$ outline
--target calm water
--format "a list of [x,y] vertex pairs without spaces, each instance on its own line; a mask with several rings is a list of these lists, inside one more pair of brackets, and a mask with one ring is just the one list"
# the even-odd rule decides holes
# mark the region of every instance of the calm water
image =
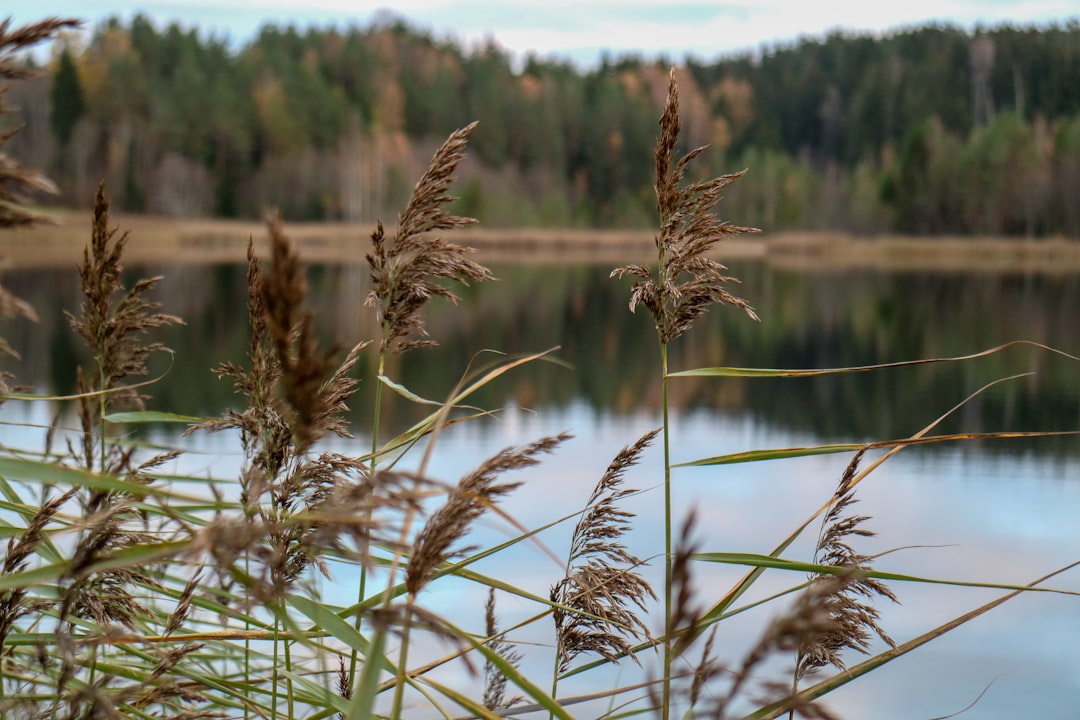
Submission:
[[[505,507],[525,526],[537,526],[580,508],[613,455],[659,423],[658,359],[649,318],[627,312],[628,283],[608,279],[607,266],[497,267],[500,282],[467,289],[461,306],[431,307],[427,326],[441,347],[410,353],[387,372],[423,396],[442,399],[479,349],[521,354],[561,346],[555,356],[568,364],[537,363],[502,379],[473,399],[478,406],[507,409],[487,422],[454,428],[438,441],[435,474],[451,482],[492,451],[567,429],[576,437],[535,471]],[[739,262],[743,294],[757,306],[762,323],[718,308],[673,347],[672,370],[706,366],[827,367],[968,354],[1014,339],[1034,340],[1077,354],[1076,318],[1080,316],[1080,276],[882,273],[802,273]],[[942,433],[1080,428],[1080,365],[1032,348],[1014,348],[977,361],[816,379],[672,381],[675,462],[751,449],[909,436],[990,380],[1033,371],[977,397],[941,427]],[[1080,440],[1062,437],[954,444],[904,450],[860,485],[860,508],[878,534],[858,549],[867,554],[918,545],[880,558],[879,569],[935,577],[1022,584],[1080,557]],[[829,706],[851,718],[931,718],[959,711],[989,687],[967,718],[1075,718],[1080,696],[1080,598],[1029,593],[831,695]],[[692,505],[697,509],[703,550],[767,552],[828,498],[849,458],[841,455],[676,472],[675,495],[680,515]],[[152,408],[201,415],[217,414],[233,402],[231,385],[210,376],[209,368],[226,359],[242,360],[246,345],[244,268],[239,266],[147,268],[166,277],[160,288],[164,309],[189,323],[162,338],[177,351],[164,381],[153,389]],[[78,308],[74,271],[41,271],[9,274],[10,288],[33,303],[43,318],[36,326],[9,325],[4,332],[25,360],[7,367],[40,390],[67,392],[80,352],[60,312]],[[325,335],[349,343],[373,336],[372,320],[363,305],[367,271],[360,265],[312,268],[310,283]],[[992,591],[896,584],[902,605],[883,608],[883,625],[897,641],[905,641],[996,596]],[[662,460],[655,449],[627,479],[645,492],[630,502],[637,514],[630,549],[645,557],[662,550]],[[539,549],[531,546],[476,568],[545,595],[562,569]],[[183,471],[225,476],[240,463],[226,436],[196,437]],[[735,662],[773,611],[766,608],[724,623],[717,640],[721,656]],[[463,584],[435,585],[428,600],[462,607],[457,622],[481,628],[483,589]],[[702,591],[717,597],[741,576],[738,568],[702,567],[697,576]],[[339,448],[359,454],[367,444],[369,399],[363,394],[354,400],[356,443]],[[525,602],[502,598],[499,612],[506,626],[536,612]],[[393,402],[383,418],[398,430],[419,415],[403,402]],[[557,556],[565,553],[569,528],[556,528],[540,538]],[[49,421],[45,410],[8,404],[5,418]],[[767,574],[755,598],[803,579]],[[564,686],[561,695],[602,689],[614,676]],[[490,522],[478,531],[477,542],[502,539],[507,528]],[[1080,592],[1080,571],[1054,579],[1052,586]],[[547,677],[550,653],[529,651],[540,678]],[[550,643],[546,626],[515,636],[522,641]],[[788,557],[809,559],[813,537],[789,550]],[[328,585],[327,598],[350,601],[349,587]],[[366,359],[358,371],[368,389],[373,368]]]

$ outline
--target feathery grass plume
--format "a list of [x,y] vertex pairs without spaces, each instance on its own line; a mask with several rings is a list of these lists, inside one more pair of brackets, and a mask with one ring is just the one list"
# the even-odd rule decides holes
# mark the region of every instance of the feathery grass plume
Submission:
[[[0,117],[11,112],[5,101],[10,81],[26,79],[36,74],[35,69],[29,64],[20,60],[19,55],[38,43],[51,38],[64,29],[80,27],[80,20],[51,18],[18,27],[12,27],[11,18],[0,21]],[[28,206],[30,199],[28,193],[40,193],[55,195],[58,191],[54,183],[38,171],[23,167],[0,149],[0,228],[31,225],[49,221],[48,217],[32,210]],[[21,129],[16,127],[0,131],[0,148]]]
[[156,312],[160,304],[145,297],[162,278],[157,277],[138,280],[130,290],[123,292],[121,258],[130,234],[125,232],[117,237],[118,228],[109,228],[109,202],[105,194],[104,185],[100,185],[95,198],[91,243],[84,251],[83,263],[78,267],[84,299],[78,317],[65,311],[70,325],[86,342],[93,353],[99,376],[98,389],[110,391],[105,397],[105,409],[121,407],[144,408],[144,397],[134,389],[119,387],[122,379],[147,375],[146,362],[151,353],[159,351],[172,352],[160,342],[146,343],[143,337],[150,329],[185,323],[178,317]]
[[[827,632],[799,646],[795,678],[796,682],[814,669],[830,665],[842,670],[846,668],[841,653],[850,649],[867,655],[873,635],[895,648],[895,643],[879,625],[880,614],[872,603],[875,598],[885,598],[895,603],[899,600],[885,582],[865,576],[873,558],[856,552],[849,543],[849,538],[874,536],[874,532],[862,526],[870,517],[845,513],[857,502],[852,481],[866,449],[857,452],[846,469],[834,494],[832,507],[825,516],[815,555],[816,563],[850,570],[836,577],[844,578],[829,607],[833,622]],[[819,575],[811,582],[820,583],[827,577]]]
[[432,574],[439,566],[467,550],[451,551],[451,546],[465,536],[472,523],[501,497],[520,486],[520,482],[496,482],[502,473],[534,466],[540,462],[539,455],[552,453],[560,444],[573,437],[565,432],[555,436],[545,437],[521,448],[509,447],[485,461],[474,471],[466,475],[450,490],[446,502],[431,515],[417,537],[405,571],[405,586],[410,595],[415,597],[428,582]]
[[381,355],[436,344],[427,335],[420,311],[430,298],[438,296],[456,303],[458,298],[451,290],[439,283],[440,279],[454,280],[464,285],[494,278],[487,268],[467,258],[472,249],[447,242],[433,233],[475,223],[476,219],[451,215],[443,207],[453,200],[448,191],[458,164],[463,158],[468,135],[477,126],[475,122],[450,135],[433,156],[428,168],[414,188],[408,204],[400,216],[395,238],[388,242],[381,222],[372,236],[373,250],[366,256],[371,272],[373,287],[364,303],[376,309],[382,332],[379,351]]
[[[23,531],[17,538],[13,536],[8,541],[6,554],[0,572],[5,576],[21,572],[27,568],[31,557],[45,540],[45,531],[63,505],[70,500],[78,492],[78,488],[72,488],[41,505]],[[53,602],[48,600],[43,607],[40,601],[27,602],[27,587],[16,587],[0,592],[0,663],[12,650],[6,645],[6,639],[19,619],[33,612],[40,611],[53,606]]]
[[[21,129],[0,130],[0,229],[30,225],[50,221],[47,217],[28,208],[27,190],[55,194],[58,188],[41,173],[21,166],[12,158],[2,151],[3,146]],[[80,24],[77,20],[52,18],[12,29],[9,17],[0,23],[0,117],[11,112],[5,102],[11,81],[32,77],[35,73],[27,63],[18,60],[17,54],[44,40],[49,39],[63,29],[76,27]],[[8,291],[0,281],[0,320],[21,317],[37,322],[37,316],[31,306]],[[7,383],[12,377],[9,372],[0,372],[0,405],[4,396],[12,390]],[[4,338],[0,336],[0,356],[20,357]]]
[[646,611],[646,600],[657,597],[648,583],[639,573],[644,562],[627,551],[621,539],[630,528],[629,520],[635,515],[619,508],[619,502],[637,490],[621,487],[626,470],[637,463],[641,454],[652,442],[661,430],[657,429],[647,433],[630,446],[624,447],[611,463],[592,492],[586,507],[573,532],[565,577],[552,587],[550,594],[556,631],[556,687],[558,674],[568,670],[575,657],[586,652],[594,652],[614,662],[630,652],[631,642],[650,638],[647,627],[636,611]]
[[[278,215],[268,221],[272,262],[265,274],[250,239],[248,246],[248,312],[251,329],[247,369],[228,362],[214,370],[219,377],[232,377],[236,391],[247,399],[244,411],[228,410],[224,416],[190,428],[214,431],[239,428],[247,461],[240,474],[241,500],[248,520],[257,524],[234,536],[226,547],[212,549],[222,575],[229,578],[231,564],[250,550],[261,560],[260,583],[252,592],[266,600],[278,598],[313,562],[326,573],[318,558],[319,542],[334,544],[335,539],[316,520],[323,509],[338,510],[327,503],[354,476],[364,477],[367,469],[354,459],[335,453],[310,454],[311,446],[329,432],[349,438],[345,420],[346,402],[356,389],[357,381],[349,376],[365,343],[357,344],[339,365],[335,365],[336,349],[320,351],[315,340],[314,313],[306,307],[307,285],[298,254],[283,229]],[[367,533],[375,529],[369,522],[364,529]],[[226,520],[220,527],[236,525]]]
[[274,478],[291,457],[291,430],[278,397],[278,387],[282,372],[279,356],[273,349],[273,341],[267,326],[263,290],[263,280],[260,261],[255,252],[253,239],[249,238],[247,253],[248,264],[247,277],[248,298],[247,305],[250,332],[247,359],[249,365],[247,369],[231,362],[225,362],[212,372],[220,378],[232,378],[235,392],[244,397],[244,411],[227,410],[223,417],[190,427],[185,434],[200,430],[216,432],[228,429],[239,430],[243,450],[249,461],[240,475],[241,494],[240,499],[248,515],[256,514],[261,497],[269,488],[269,479]]
[[[80,374],[77,379],[79,392],[85,394],[79,399],[84,438],[80,454],[71,449],[88,470],[95,466],[95,446],[86,437],[97,437],[100,470],[104,472],[125,472],[124,457],[114,454],[107,456],[104,416],[109,410],[124,407],[143,408],[146,396],[122,383],[128,378],[145,376],[147,372],[146,360],[156,351],[171,352],[163,343],[144,341],[148,330],[184,322],[178,317],[156,312],[161,305],[144,297],[161,278],[140,279],[125,293],[121,279],[121,257],[129,236],[126,232],[117,237],[118,229],[109,227],[109,203],[102,183],[96,193],[91,240],[79,269],[83,299],[78,316],[64,311],[71,328],[84,339],[93,355],[94,375]],[[87,392],[99,392],[97,396],[86,396]]]
[[[504,639],[498,627],[498,621],[495,611],[495,588],[489,588],[488,598],[485,604],[485,635],[489,640],[486,645],[513,667],[517,667],[523,658],[513,645]],[[484,707],[496,713],[509,708],[521,699],[519,698],[506,699],[507,676],[489,659],[485,662],[484,673],[485,678]]]
[[[381,220],[371,237],[373,249],[366,256],[373,287],[365,299],[365,305],[374,308],[380,329],[376,376],[383,377],[387,355],[435,344],[427,335],[421,311],[430,298],[438,296],[456,303],[458,298],[441,280],[453,280],[465,285],[493,278],[487,268],[466,258],[472,249],[447,242],[435,233],[477,222],[472,218],[451,215],[444,207],[454,199],[449,195],[449,187],[458,164],[463,159],[469,133],[477,126],[475,122],[450,135],[433,156],[425,172],[415,186],[405,209],[399,216],[396,235],[388,242]],[[383,386],[381,381],[375,385],[369,476],[376,477]],[[362,566],[357,587],[357,603],[362,602],[367,591],[367,570]],[[427,582],[421,569],[410,561],[414,583]],[[351,661],[350,682],[354,679],[359,655],[354,651]],[[395,706],[402,700],[400,685],[395,697]],[[360,617],[356,616],[356,625],[359,630]]]
[[114,622],[133,629],[137,619],[146,616],[147,612],[133,590],[139,586],[155,588],[161,587],[147,572],[137,566],[116,568],[99,571],[92,569],[98,560],[122,549],[155,544],[158,539],[154,534],[134,531],[127,524],[136,515],[133,498],[113,497],[83,518],[84,527],[65,576],[72,583],[64,592],[62,617],[70,616],[92,620],[103,628]]
[[716,303],[725,303],[741,309],[755,321],[758,317],[747,301],[728,292],[723,285],[739,281],[725,274],[726,266],[705,256],[716,244],[733,235],[760,232],[757,228],[738,227],[719,220],[714,211],[721,198],[723,189],[741,177],[744,171],[682,186],[688,164],[708,147],[703,145],[674,162],[674,151],[680,130],[678,91],[673,69],[670,75],[667,101],[660,123],[660,135],[655,153],[656,193],[661,227],[654,240],[658,251],[658,266],[655,276],[652,269],[638,265],[620,267],[611,272],[612,277],[632,276],[640,279],[633,284],[629,305],[632,312],[641,303],[653,314],[661,343],[668,344],[688,330],[694,321]]
[[273,341],[278,365],[281,369],[282,393],[296,445],[296,454],[302,454],[327,432],[350,438],[342,414],[347,408],[344,403],[355,391],[358,382],[348,375],[358,359],[358,353],[367,343],[357,344],[335,370],[336,347],[323,352],[318,349],[314,326],[314,313],[303,306],[307,293],[307,284],[295,248],[285,235],[279,215],[273,215],[268,224],[271,243],[272,263],[271,272],[261,277],[261,293],[265,324]]

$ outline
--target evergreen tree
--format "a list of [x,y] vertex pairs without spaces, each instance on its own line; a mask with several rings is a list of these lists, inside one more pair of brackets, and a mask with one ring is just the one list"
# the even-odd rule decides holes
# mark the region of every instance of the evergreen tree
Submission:
[[86,107],[78,71],[69,49],[65,46],[59,56],[52,83],[51,94],[52,111],[50,120],[53,133],[61,147],[67,147],[75,126],[86,112]]

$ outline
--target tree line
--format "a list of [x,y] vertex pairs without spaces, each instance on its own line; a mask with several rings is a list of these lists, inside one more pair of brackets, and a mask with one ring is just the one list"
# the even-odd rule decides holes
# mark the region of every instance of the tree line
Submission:
[[[106,178],[118,209],[181,216],[257,217],[276,206],[290,219],[366,221],[392,218],[436,144],[457,127],[480,120],[458,188],[459,210],[492,225],[641,227],[653,224],[652,154],[670,60],[607,56],[592,70],[534,56],[518,60],[493,43],[470,50],[392,19],[361,27],[301,29],[268,25],[241,47],[175,24],[160,28],[138,15],[128,24],[113,19],[61,45],[38,80],[18,84],[9,95],[26,127],[8,143],[12,154],[32,166],[51,168],[68,204],[85,204],[100,178]],[[1002,26],[969,30],[933,24],[879,37],[838,32],[711,61],[685,59],[678,68],[686,144],[709,146],[699,171],[708,176],[749,167],[749,173],[729,190],[726,205],[733,221],[770,229],[831,229],[863,233],[1080,235],[1080,21],[1039,27]]]

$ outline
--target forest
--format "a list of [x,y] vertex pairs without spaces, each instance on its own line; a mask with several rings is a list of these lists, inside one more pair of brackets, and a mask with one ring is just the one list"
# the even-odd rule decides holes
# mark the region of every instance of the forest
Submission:
[[173,216],[261,217],[268,208],[280,208],[287,219],[362,222],[393,218],[432,151],[448,133],[477,119],[469,160],[461,169],[456,210],[494,226],[647,228],[655,214],[650,156],[671,64],[681,85],[685,148],[710,145],[697,168],[703,177],[750,168],[726,194],[741,223],[777,230],[832,230],[863,234],[1080,236],[1080,21],[1040,27],[997,26],[968,31],[943,24],[914,27],[883,36],[836,32],[720,59],[607,57],[590,70],[539,57],[516,58],[492,42],[471,49],[387,17],[367,27],[296,28],[268,25],[242,46],[174,24],[163,28],[138,15],[128,24],[115,19],[57,42],[51,56],[28,59],[45,67],[38,78],[12,88],[8,103],[19,108],[6,122],[25,125],[6,148],[25,165],[49,169],[68,206],[87,206],[99,181],[105,178],[118,210]]

